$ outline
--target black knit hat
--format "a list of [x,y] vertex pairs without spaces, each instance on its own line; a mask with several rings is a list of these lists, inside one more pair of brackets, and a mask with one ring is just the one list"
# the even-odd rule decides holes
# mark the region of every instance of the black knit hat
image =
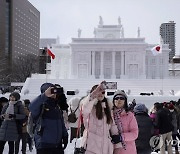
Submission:
[[18,101],[20,98],[20,94],[17,92],[13,92],[9,95],[12,96],[14,96],[16,101]]
[[41,92],[42,93],[43,93],[50,87],[55,87],[55,85],[51,83],[43,83],[40,88]]

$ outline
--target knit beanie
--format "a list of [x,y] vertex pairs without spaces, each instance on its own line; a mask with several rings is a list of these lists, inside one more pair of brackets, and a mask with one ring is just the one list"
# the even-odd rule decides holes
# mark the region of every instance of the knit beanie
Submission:
[[168,108],[171,110],[175,109],[174,108],[174,105],[172,104],[170,104]]
[[51,83],[46,83],[42,84],[40,88],[41,92],[42,93],[43,93],[50,87],[55,87],[55,85]]
[[114,101],[114,98],[118,95],[124,96],[127,100],[127,96],[125,92],[121,90],[116,90],[118,91],[115,91],[113,99]]
[[137,104],[134,108],[134,112],[137,113],[143,113],[143,112],[147,113],[148,111],[147,107],[143,104]]

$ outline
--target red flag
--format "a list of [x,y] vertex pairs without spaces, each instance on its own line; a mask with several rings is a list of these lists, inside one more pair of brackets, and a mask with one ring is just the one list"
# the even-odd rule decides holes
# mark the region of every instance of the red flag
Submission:
[[52,59],[55,59],[55,54],[53,54],[51,50],[48,48],[47,47],[47,51],[48,55],[52,57]]
[[162,45],[157,45],[151,49],[153,55],[155,56],[162,53]]

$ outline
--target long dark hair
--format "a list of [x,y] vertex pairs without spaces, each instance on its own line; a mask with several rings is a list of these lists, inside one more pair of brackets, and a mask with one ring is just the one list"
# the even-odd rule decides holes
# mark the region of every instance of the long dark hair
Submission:
[[[96,112],[96,116],[99,120],[103,119],[103,109],[101,103],[104,102],[105,102],[106,108],[104,108],[104,110],[107,120],[107,124],[113,123],[112,122],[112,118],[110,108],[108,104],[107,98],[103,97],[105,98],[101,101],[98,100],[97,104],[95,106]],[[94,85],[91,90],[90,93],[92,93],[98,86],[99,85]]]

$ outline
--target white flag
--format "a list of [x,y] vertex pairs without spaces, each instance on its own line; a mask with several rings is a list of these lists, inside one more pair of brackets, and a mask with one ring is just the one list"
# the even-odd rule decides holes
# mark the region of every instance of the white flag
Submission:
[[162,53],[162,45],[157,45],[151,49],[152,53],[154,56],[158,55]]

